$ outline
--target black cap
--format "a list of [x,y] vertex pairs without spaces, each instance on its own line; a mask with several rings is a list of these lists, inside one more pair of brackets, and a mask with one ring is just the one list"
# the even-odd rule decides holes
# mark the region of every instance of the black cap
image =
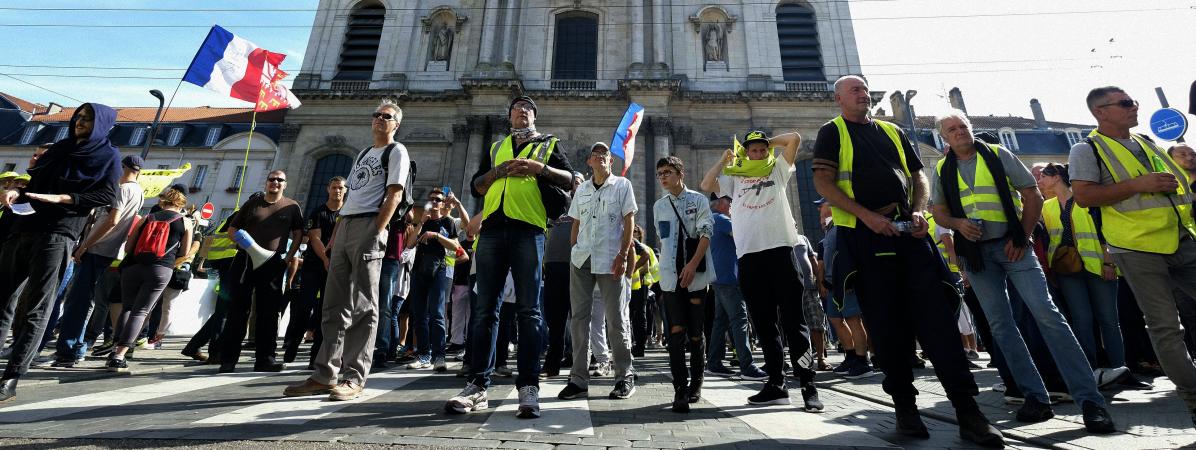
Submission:
[[511,101],[509,105],[508,110],[509,111],[513,108],[516,103],[522,101],[526,102],[530,104],[533,112],[538,114],[537,106],[534,101],[529,96],[523,95],[525,96],[519,96],[515,98]]
[[721,196],[715,193],[710,193],[709,198],[710,201],[714,201],[725,198],[729,201],[731,200],[731,197],[727,195],[721,195]]
[[768,139],[763,131],[759,130],[751,130],[746,133],[744,140],[741,144],[746,147],[753,142],[762,142],[766,144],[769,143]]
[[121,162],[122,166],[139,171],[140,171],[143,165],[144,165],[144,161],[142,157],[138,155],[128,155],[123,158]]

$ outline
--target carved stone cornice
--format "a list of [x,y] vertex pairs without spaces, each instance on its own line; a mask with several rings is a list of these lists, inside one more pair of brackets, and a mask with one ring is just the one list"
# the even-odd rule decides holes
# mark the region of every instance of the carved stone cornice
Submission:
[[655,136],[669,136],[673,131],[673,124],[671,118],[664,116],[649,116],[647,119],[649,120],[652,131]]
[[677,92],[681,90],[683,80],[676,78],[671,78],[667,79],[621,79],[617,81],[618,90],[625,91],[664,90],[666,91]]
[[453,124],[452,126],[453,140],[456,142],[460,142],[468,140],[470,133],[471,128],[469,124]]
[[538,100],[543,99],[566,99],[589,100],[599,100],[626,99],[627,95],[625,91],[619,90],[535,90],[524,93]]
[[295,142],[302,127],[300,124],[294,123],[283,123],[281,126],[281,131],[279,139],[279,142]]
[[465,118],[466,122],[469,132],[474,133],[479,133],[483,132],[486,124],[487,118],[486,116],[478,115],[470,115]]
[[687,125],[675,125],[672,129],[673,132],[672,137],[672,141],[673,145],[682,145],[687,146],[692,144],[692,136],[693,132],[691,127]]

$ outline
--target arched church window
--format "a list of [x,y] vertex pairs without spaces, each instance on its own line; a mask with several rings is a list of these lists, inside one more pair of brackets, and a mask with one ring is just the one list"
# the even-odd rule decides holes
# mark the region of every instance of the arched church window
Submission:
[[786,3],[778,6],[776,10],[776,21],[784,81],[826,81],[823,69],[815,16],[813,10],[807,6],[795,3]]
[[330,179],[336,176],[347,177],[351,171],[352,157],[344,154],[331,154],[318,159],[311,179],[304,213],[313,211],[320,205],[326,202],[328,198],[326,187]]
[[570,79],[593,80],[597,78],[598,15],[586,12],[570,12],[561,14],[556,17],[555,40],[553,68],[553,79]]
[[349,16],[348,23],[335,78],[339,80],[368,80],[372,79],[385,17],[385,9],[380,3],[364,2],[356,7]]

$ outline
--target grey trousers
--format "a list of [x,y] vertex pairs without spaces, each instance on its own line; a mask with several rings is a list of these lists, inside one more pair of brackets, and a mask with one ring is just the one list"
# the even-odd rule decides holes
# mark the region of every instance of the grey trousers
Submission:
[[1184,401],[1189,409],[1196,409],[1196,367],[1186,348],[1173,288],[1177,288],[1192,297],[1196,297],[1196,241],[1186,238],[1181,240],[1179,248],[1175,253],[1168,255],[1138,252],[1112,254],[1117,265],[1122,271],[1133,292],[1144,315],[1152,345],[1164,371],[1177,388],[1179,397]]
[[610,349],[614,355],[614,374],[616,382],[629,376],[632,367],[630,323],[627,290],[628,280],[624,277],[616,277],[610,274],[592,274],[588,259],[581,268],[570,266],[570,301],[572,313],[570,324],[570,330],[573,347],[573,362],[569,381],[583,388],[588,388],[589,374],[587,369],[591,353],[589,344],[594,286],[598,286],[605,309],[605,320]]
[[387,242],[387,233],[377,233],[374,216],[341,217],[335,231],[328,276],[323,294],[322,319],[321,328],[323,340],[316,358],[313,363],[315,369],[311,379],[324,384],[337,384],[338,376],[363,387],[371,366],[379,319],[378,300],[381,265]]

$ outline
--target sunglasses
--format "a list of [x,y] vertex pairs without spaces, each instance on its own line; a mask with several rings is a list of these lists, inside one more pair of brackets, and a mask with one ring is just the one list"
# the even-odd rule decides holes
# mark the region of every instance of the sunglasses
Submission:
[[434,203],[440,203],[444,201],[443,199],[439,198],[431,198],[430,197],[429,202]]
[[273,178],[268,178],[267,181],[272,182],[283,183],[287,181],[285,178],[275,177],[271,177]]
[[1099,105],[1098,108],[1101,108],[1115,105],[1127,109],[1138,107],[1139,105],[1138,101],[1131,99],[1124,99],[1116,102]]
[[395,116],[392,115],[388,113],[374,112],[371,116],[376,119],[379,118],[384,119],[382,120],[388,121],[395,120]]

